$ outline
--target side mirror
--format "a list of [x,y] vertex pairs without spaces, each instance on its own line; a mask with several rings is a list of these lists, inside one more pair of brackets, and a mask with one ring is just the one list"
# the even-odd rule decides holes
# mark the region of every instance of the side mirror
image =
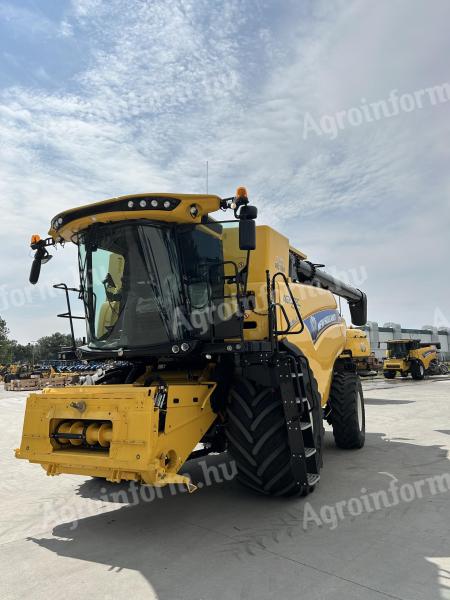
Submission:
[[41,269],[41,265],[47,263],[52,257],[47,251],[43,243],[39,241],[37,248],[31,268],[30,273],[29,279],[30,283],[34,285],[38,282],[40,274]]
[[37,258],[34,258],[30,271],[29,282],[34,285],[38,282],[40,274],[41,268],[41,260]]
[[256,229],[255,220],[257,217],[257,208],[248,204],[246,204],[240,207],[239,215],[235,215],[239,218],[239,244],[240,250],[245,250],[247,251],[256,249]]
[[239,221],[239,246],[240,250],[250,251],[256,249],[256,225],[254,220],[250,219],[248,220],[244,219]]

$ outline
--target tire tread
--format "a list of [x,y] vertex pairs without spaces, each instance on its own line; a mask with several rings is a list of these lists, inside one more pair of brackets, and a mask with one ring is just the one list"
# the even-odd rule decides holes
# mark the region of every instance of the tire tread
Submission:
[[355,449],[363,447],[365,439],[364,425],[365,418],[363,415],[363,429],[361,432],[358,424],[357,403],[356,396],[359,391],[363,402],[362,388],[359,377],[356,373],[345,371],[334,373],[333,379],[330,391],[329,403],[331,408],[331,412],[330,416],[335,442],[338,447],[344,449]]
[[[239,482],[247,487],[264,495],[280,496],[305,495],[312,490],[312,486],[304,486],[297,484],[291,465],[291,454],[288,442],[287,428],[282,404],[273,388],[259,388],[242,376],[236,378],[229,399],[227,431],[228,448],[236,462]],[[314,380],[314,390],[318,395],[317,386]]]

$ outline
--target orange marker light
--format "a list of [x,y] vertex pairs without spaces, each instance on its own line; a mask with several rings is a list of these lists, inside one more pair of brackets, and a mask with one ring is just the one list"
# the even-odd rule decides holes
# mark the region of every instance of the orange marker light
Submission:
[[240,198],[247,198],[248,196],[247,191],[245,187],[242,186],[237,188],[235,197]]
[[31,244],[35,244],[39,242],[41,239],[41,237],[37,234],[33,234],[31,237]]

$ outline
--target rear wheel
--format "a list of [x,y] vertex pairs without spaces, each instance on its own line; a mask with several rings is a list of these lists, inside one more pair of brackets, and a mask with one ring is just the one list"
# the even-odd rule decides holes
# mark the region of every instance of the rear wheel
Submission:
[[408,376],[408,372],[407,371],[403,372],[402,370],[401,375],[402,376],[400,377],[405,378]]
[[447,365],[444,363],[443,362],[440,366],[440,373],[444,375],[447,374],[448,374],[449,370]]
[[334,374],[329,396],[330,420],[336,445],[340,448],[345,449],[358,449],[363,447],[365,442],[365,414],[363,394],[361,383],[357,373],[342,371]]
[[394,370],[385,370],[383,373],[385,378],[388,379],[394,379],[396,376],[396,371]]
[[[235,382],[230,395],[227,432],[229,450],[235,460],[240,483],[262,494],[280,496],[305,495],[313,490],[313,486],[298,484],[291,465],[291,453],[288,443],[288,435],[284,412],[278,390],[266,387],[258,386],[244,377],[239,377]],[[315,451],[320,453],[320,447]]]
[[425,371],[423,363],[419,361],[417,361],[412,363],[411,368],[411,374],[413,379],[416,380],[420,380],[424,379]]

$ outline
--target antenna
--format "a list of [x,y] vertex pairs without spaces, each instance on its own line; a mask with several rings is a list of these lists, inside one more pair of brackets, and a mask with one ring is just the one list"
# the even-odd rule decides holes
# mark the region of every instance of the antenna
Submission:
[[206,193],[208,196],[209,180],[209,165],[207,160],[206,162]]

